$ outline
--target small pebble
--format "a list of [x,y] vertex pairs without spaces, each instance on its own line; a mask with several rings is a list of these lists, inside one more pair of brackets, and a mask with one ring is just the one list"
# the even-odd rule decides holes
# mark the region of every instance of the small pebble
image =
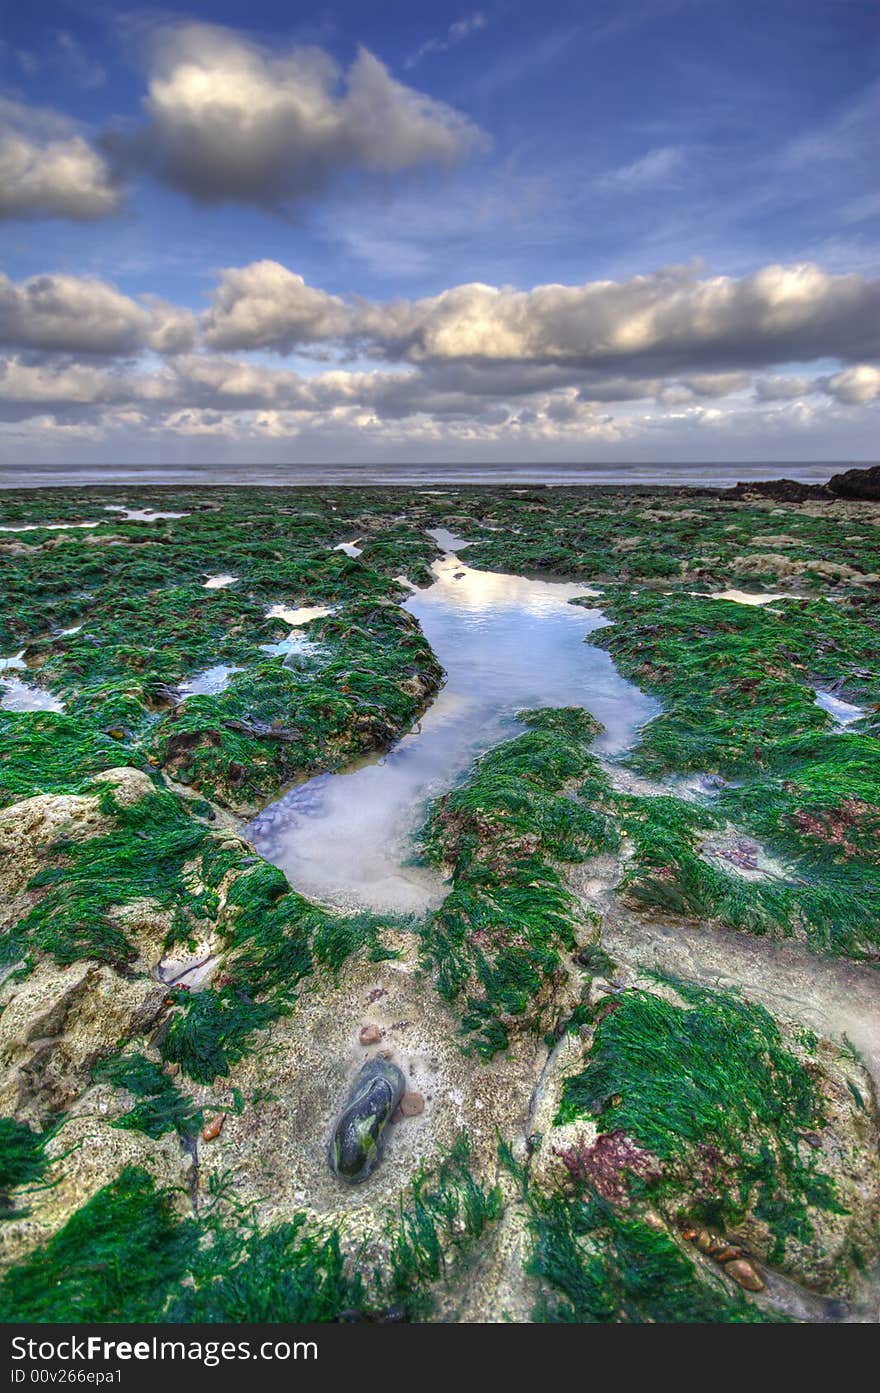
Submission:
[[725,1264],[723,1270],[744,1289],[755,1292],[764,1290],[765,1284],[754,1266],[748,1259],[739,1258]]
[[418,1092],[414,1092],[407,1091],[404,1095],[399,1106],[401,1112],[404,1117],[410,1117],[419,1115],[424,1111],[425,1103],[423,1095]]
[[362,1026],[359,1035],[360,1044],[365,1046],[378,1043],[382,1038],[382,1032],[378,1025],[372,1023]]
[[712,1256],[717,1263],[723,1265],[731,1261],[742,1257],[743,1253],[742,1249],[735,1246],[726,1245],[719,1250],[712,1253]]

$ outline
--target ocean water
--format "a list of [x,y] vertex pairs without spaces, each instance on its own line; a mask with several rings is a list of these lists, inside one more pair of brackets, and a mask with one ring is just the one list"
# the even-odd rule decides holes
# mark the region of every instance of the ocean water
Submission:
[[817,484],[850,467],[866,467],[868,462],[771,462],[745,463],[708,461],[682,464],[622,463],[582,464],[534,462],[480,464],[258,464],[51,464],[22,466],[0,465],[0,489],[87,485],[116,485],[331,486],[400,486],[433,489],[463,484],[576,486],[585,484],[698,486],[727,487],[739,482],[786,477]]

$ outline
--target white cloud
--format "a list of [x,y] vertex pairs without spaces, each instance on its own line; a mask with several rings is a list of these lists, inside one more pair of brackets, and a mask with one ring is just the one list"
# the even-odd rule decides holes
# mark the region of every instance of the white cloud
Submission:
[[880,368],[872,365],[860,364],[849,368],[827,380],[827,390],[840,401],[852,405],[861,405],[880,398]]
[[[481,285],[458,286],[428,299],[379,303],[327,294],[277,262],[263,261],[221,272],[212,304],[198,321],[189,312],[149,296],[133,298],[106,282],[60,274],[34,277],[18,284],[0,276],[0,340],[11,352],[0,364],[0,401],[4,418],[18,425],[50,412],[60,424],[100,426],[106,432],[140,429],[147,435],[204,436],[221,441],[282,440],[355,442],[362,435],[378,442],[493,446],[505,441],[560,449],[577,441],[618,443],[676,431],[737,440],[761,430],[780,440],[784,429],[842,431],[841,422],[880,399],[880,371],[861,350],[871,343],[877,356],[877,284],[857,275],[831,276],[814,266],[770,267],[738,280],[675,270],[625,281],[517,290]],[[326,370],[305,373],[234,354],[233,350],[297,350],[327,359]],[[823,376],[760,374],[766,363],[803,363],[813,357],[840,361],[839,371]]]
[[205,342],[215,348],[255,348],[269,344],[283,351],[298,346],[345,337],[349,329],[350,312],[343,300],[307,286],[302,277],[271,260],[262,260],[241,268],[223,270],[210,310],[202,317]]
[[194,345],[195,319],[187,312],[153,298],[143,305],[129,298],[112,285],[97,279],[60,274],[38,275],[16,284],[0,273],[0,344],[18,348],[75,354],[126,355],[147,347],[159,352],[179,352]]
[[121,194],[108,164],[76,129],[73,123],[55,113],[0,98],[0,217],[10,218],[59,217],[85,221],[107,217],[119,211]]
[[78,364],[27,364],[14,357],[0,361],[0,401],[25,407],[49,404],[59,406],[91,404],[110,401],[113,397],[112,377],[104,370]]
[[830,275],[814,264],[770,265],[747,277],[701,277],[691,268],[671,268],[621,282],[599,281],[574,286],[547,285],[524,291],[476,283],[455,287],[423,300],[380,303],[326,296],[272,261],[224,273],[215,301],[205,320],[210,342],[225,348],[275,348],[284,352],[325,339],[355,343],[377,356],[425,364],[454,362],[560,364],[599,369],[634,365],[664,374],[695,373],[696,392],[711,392],[715,374],[771,363],[824,357],[859,358],[880,355],[880,282],[857,274]]
[[145,110],[149,124],[136,138],[109,137],[120,158],[148,167],[167,183],[200,202],[240,201],[277,209],[315,195],[344,173],[388,174],[426,164],[451,163],[481,146],[485,140],[478,128],[451,107],[396,81],[374,55],[362,48],[345,75],[328,53],[314,46],[272,51],[221,27],[189,22],[162,26],[153,37]]
[[696,397],[711,398],[725,397],[741,390],[748,386],[749,378],[747,374],[739,372],[709,374],[705,373],[692,375],[684,379],[684,384]]

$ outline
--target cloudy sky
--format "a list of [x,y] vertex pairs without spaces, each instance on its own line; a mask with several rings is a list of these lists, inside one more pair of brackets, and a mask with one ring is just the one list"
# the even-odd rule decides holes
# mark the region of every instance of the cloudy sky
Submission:
[[5,9],[0,49],[0,460],[8,464],[46,462],[847,460],[876,458],[880,407],[880,4],[871,0],[488,0],[477,9],[440,0],[351,0],[306,6],[294,0],[194,0],[187,10],[49,0]]

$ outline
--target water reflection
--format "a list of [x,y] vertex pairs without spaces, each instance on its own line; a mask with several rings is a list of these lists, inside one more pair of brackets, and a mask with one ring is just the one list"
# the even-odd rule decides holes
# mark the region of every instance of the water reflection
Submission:
[[569,600],[594,594],[583,584],[544,581],[473,570],[451,554],[434,564],[435,583],[406,600],[447,673],[446,685],[414,731],[402,738],[388,754],[340,774],[318,776],[292,790],[258,816],[245,832],[263,856],[281,867],[297,890],[329,904],[421,913],[441,900],[447,888],[434,870],[412,864],[414,834],[423,820],[427,804],[462,777],[476,756],[522,730],[514,718],[519,709],[543,706],[582,705],[607,727],[597,742],[598,750],[614,755],[632,743],[639,727],[658,711],[656,703],[618,675],[608,654],[584,642],[586,635],[607,623],[598,610],[572,605]]

